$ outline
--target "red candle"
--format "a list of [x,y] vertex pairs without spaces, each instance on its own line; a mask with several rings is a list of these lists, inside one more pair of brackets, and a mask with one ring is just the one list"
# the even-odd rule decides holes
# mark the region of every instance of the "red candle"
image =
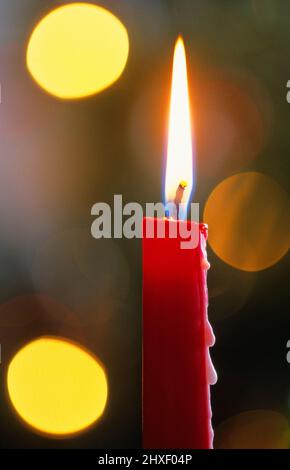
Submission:
[[[209,346],[213,344],[214,337],[207,318],[207,296],[206,273],[208,266],[206,250],[207,227],[203,224],[198,225],[194,222],[168,219],[162,220],[145,218],[143,224],[143,448],[177,448],[208,449],[212,447],[212,436],[209,385],[215,382],[216,376],[209,357]],[[182,40],[178,39],[175,50],[172,83],[166,177],[166,201],[180,202],[186,192],[182,182],[187,180],[187,199],[189,199],[193,183],[191,128],[185,53]],[[184,229],[198,231],[198,241],[193,247],[185,249],[182,245],[184,239],[179,229]],[[161,238],[157,237],[157,226],[161,221],[165,223],[165,237]],[[174,224],[177,228],[178,237],[171,237],[170,232]]]

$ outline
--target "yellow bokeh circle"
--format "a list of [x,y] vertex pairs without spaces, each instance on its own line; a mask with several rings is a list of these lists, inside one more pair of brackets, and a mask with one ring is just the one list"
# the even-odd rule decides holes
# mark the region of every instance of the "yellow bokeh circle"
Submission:
[[27,49],[27,66],[32,76],[43,89],[59,98],[68,99],[82,98],[96,93],[108,87],[119,78],[125,68],[129,51],[129,41],[126,28],[119,19],[107,10],[94,4],[84,3],[72,3],[57,8],[48,14],[37,24],[30,37]]
[[246,271],[258,271],[268,268],[280,260],[287,252],[289,247],[290,211],[288,196],[278,183],[268,176],[255,172],[247,172],[232,176],[221,182],[213,191],[208,198],[204,212],[204,220],[209,226],[209,243],[216,255],[233,267]]
[[107,399],[108,389],[106,375],[102,366],[94,356],[79,346],[67,340],[53,337],[41,337],[27,344],[16,353],[9,365],[7,376],[8,393],[14,408],[23,421],[37,431],[56,437],[66,436],[77,433],[91,426],[103,413]]
[[287,418],[280,413],[270,410],[252,410],[233,416],[219,425],[215,431],[215,443],[214,447],[218,449],[287,449],[289,438],[289,424]]

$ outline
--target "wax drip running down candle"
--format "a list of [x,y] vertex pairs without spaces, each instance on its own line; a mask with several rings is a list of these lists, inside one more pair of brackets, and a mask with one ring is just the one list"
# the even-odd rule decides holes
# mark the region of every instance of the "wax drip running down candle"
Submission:
[[[205,313],[206,317],[205,330],[206,361],[206,371],[207,381],[209,385],[214,385],[217,381],[217,373],[211,359],[209,348],[215,344],[215,336],[211,325],[208,319],[208,315],[207,311],[208,307],[208,300],[207,277],[207,271],[210,267],[210,263],[208,262],[206,248],[207,232],[205,237],[201,238],[201,248],[202,256],[201,265],[203,269],[204,275],[205,296],[206,302]],[[209,400],[210,412],[210,448],[213,448],[213,441],[214,435],[211,421],[212,415],[211,405]]]
[[[193,161],[189,99],[185,51],[183,42],[180,37],[176,44],[173,66],[165,190],[166,203],[175,203],[175,217],[169,212],[163,220],[155,218],[145,218],[143,222],[143,447],[148,448],[177,448],[208,449],[212,448],[213,437],[209,386],[215,383],[217,378],[209,353],[209,347],[214,344],[214,337],[207,315],[208,299],[206,279],[209,266],[206,253],[207,225],[186,220],[186,207],[189,201],[193,185]],[[188,249],[183,248],[184,239],[180,233],[196,233],[195,244]],[[158,238],[158,228],[163,221],[165,229],[163,238]],[[170,233],[177,233],[174,238]]]

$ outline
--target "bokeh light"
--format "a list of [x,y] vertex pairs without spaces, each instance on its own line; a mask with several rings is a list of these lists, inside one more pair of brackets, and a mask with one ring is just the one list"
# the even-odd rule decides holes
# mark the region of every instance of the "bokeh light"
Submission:
[[235,268],[247,271],[257,271],[265,269],[276,263],[287,253],[289,245],[289,231],[290,223],[289,200],[285,191],[271,178],[260,173],[248,172],[232,176],[221,182],[210,195],[207,201],[204,212],[204,220],[209,226],[209,243],[215,253],[224,261]]
[[281,414],[277,412],[269,410],[255,410],[239,414],[230,418],[217,427],[215,431],[215,448],[220,449],[288,449],[289,441],[289,424],[287,419]]
[[9,396],[16,411],[25,422],[36,430],[54,436],[61,436],[76,433],[83,430],[94,423],[103,413],[107,399],[107,379],[103,368],[93,356],[80,347],[66,340],[52,337],[43,337],[30,342],[17,352],[9,366],[7,376],[7,384]]
[[35,28],[30,38],[27,50],[27,65],[30,72],[39,85],[45,90],[58,97],[66,99],[80,98],[94,94],[108,87],[119,78],[125,68],[129,51],[129,40],[125,26],[109,11],[96,5],[85,3],[77,3],[62,6],[54,10],[42,19]]

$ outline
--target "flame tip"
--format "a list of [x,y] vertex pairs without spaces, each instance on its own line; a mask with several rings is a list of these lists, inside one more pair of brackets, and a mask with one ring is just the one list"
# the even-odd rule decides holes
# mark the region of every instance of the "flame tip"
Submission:
[[184,49],[184,40],[182,35],[180,34],[179,34],[176,40],[175,47],[180,46],[182,46]]

